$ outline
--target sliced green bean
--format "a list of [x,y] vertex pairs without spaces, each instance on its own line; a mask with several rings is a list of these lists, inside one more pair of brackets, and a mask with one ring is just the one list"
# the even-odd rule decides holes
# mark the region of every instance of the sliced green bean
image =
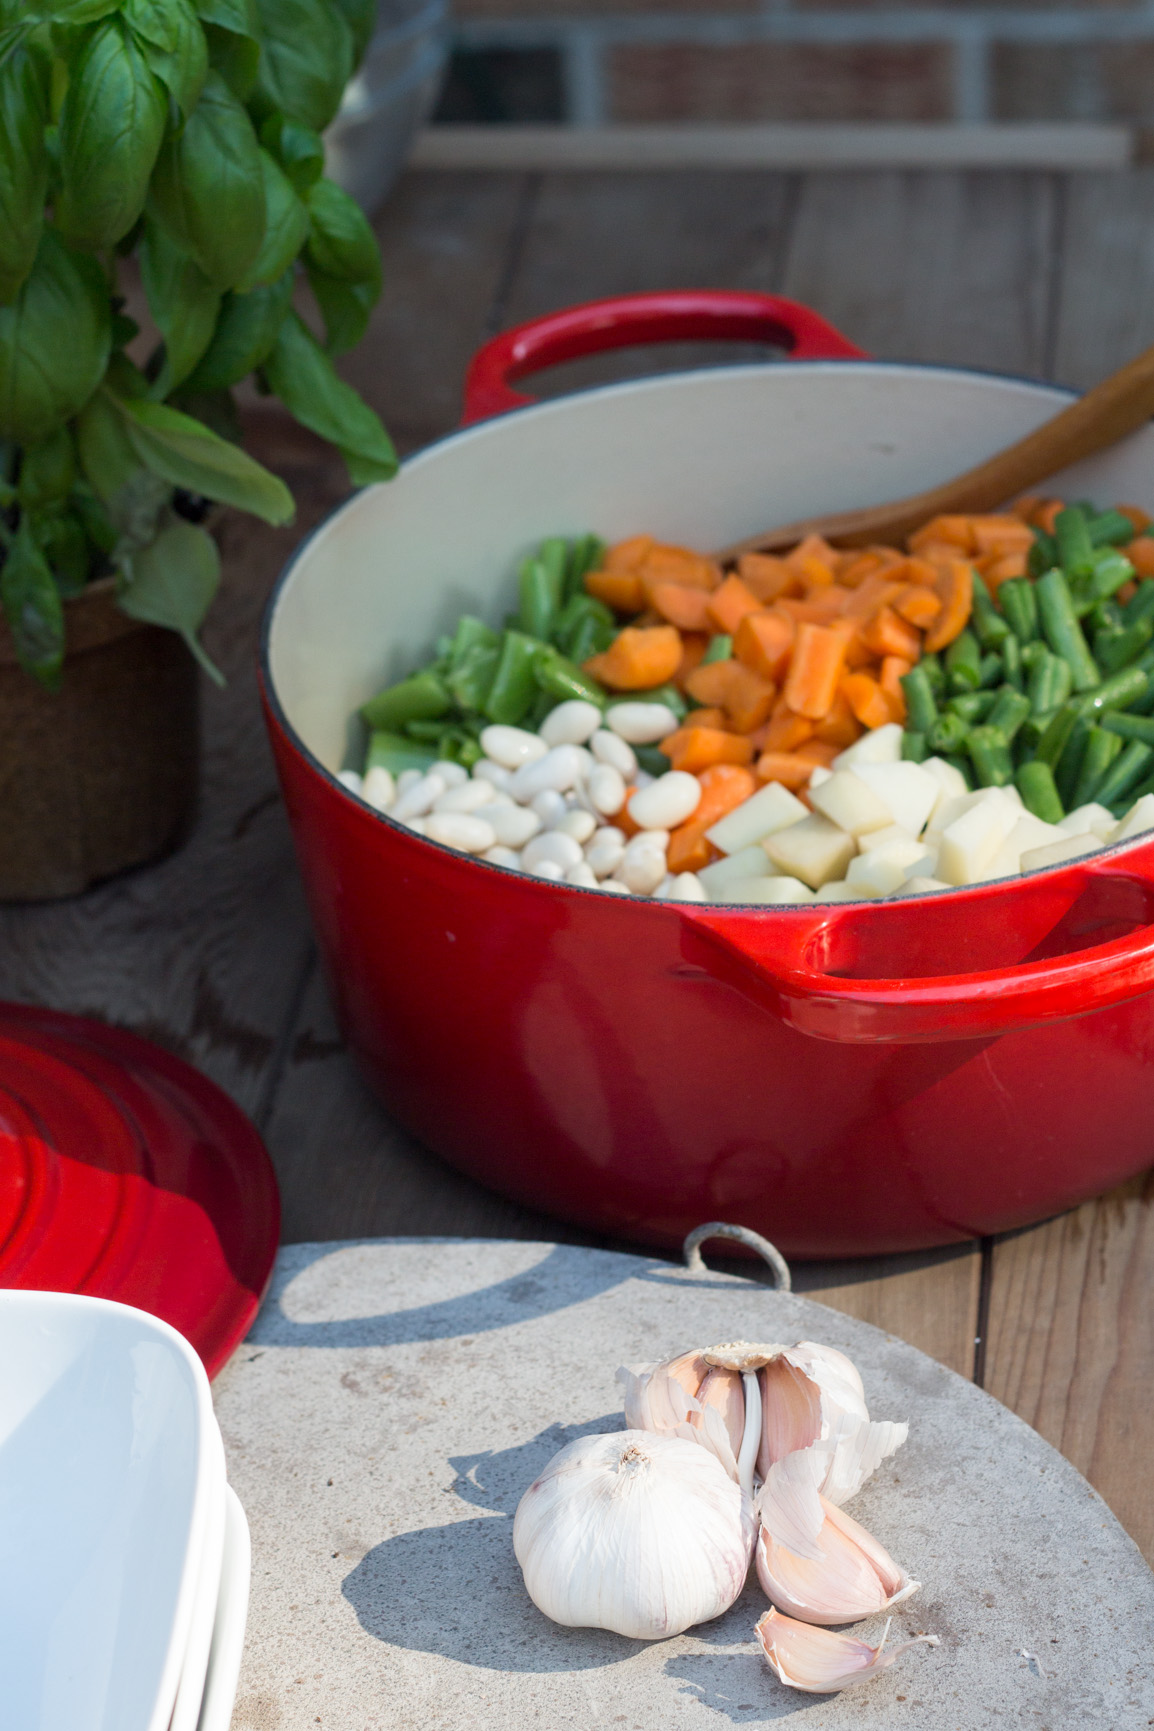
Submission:
[[1086,515],[1081,506],[1071,505],[1058,512],[1054,524],[1054,534],[1057,545],[1058,563],[1069,580],[1088,577],[1093,570],[1094,550],[1089,534]]
[[1094,641],[1095,658],[1105,673],[1111,674],[1128,666],[1144,652],[1154,637],[1154,620],[1147,618],[1140,620],[1120,631],[1099,634]]
[[1055,770],[1080,719],[1072,704],[1067,703],[1053,715],[1035,749],[1035,757]]
[[949,688],[956,693],[965,690],[976,690],[981,682],[981,650],[976,636],[967,629],[962,631],[951,643],[946,651],[945,666]]
[[1054,767],[1054,776],[1059,794],[1067,810],[1072,809],[1076,802],[1074,796],[1078,783],[1088,738],[1091,731],[1091,723],[1081,716],[1077,716],[1059,758]]
[[946,679],[940,656],[934,652],[928,652],[922,656],[917,665],[928,679],[936,701],[940,703],[946,693]]
[[373,730],[370,734],[364,769],[365,773],[376,767],[388,769],[394,776],[408,769],[417,769],[423,773],[436,759],[436,748],[416,742],[392,730]]
[[995,651],[982,655],[979,667],[981,689],[1001,685],[1004,681],[1005,671],[1001,655]]
[[534,638],[516,630],[507,630],[503,636],[498,664],[484,707],[484,712],[491,721],[513,725],[522,721],[539,690],[535,674],[536,661],[544,646]]
[[1098,724],[1125,739],[1131,739],[1154,745],[1154,718],[1142,715],[1125,714],[1113,711],[1105,711],[1099,718]]
[[973,575],[972,604],[972,625],[983,651],[999,650],[1003,642],[1011,633],[1010,625],[1004,616],[998,612],[982,577],[976,571]]
[[961,693],[949,699],[946,705],[946,712],[961,717],[969,726],[985,720],[996,699],[996,692],[986,691]]
[[498,648],[500,634],[475,616],[467,614],[461,616],[448,650],[449,668],[455,668],[466,655],[477,647]]
[[1015,782],[1024,804],[1031,813],[1045,822],[1057,824],[1065,814],[1050,765],[1035,759],[1021,765],[1016,772]]
[[1094,688],[1081,694],[1075,700],[1081,712],[1095,717],[1105,709],[1125,710],[1146,693],[1150,680],[1148,673],[1138,664],[1113,674]]
[[948,712],[939,716],[927,732],[927,742],[933,753],[947,755],[956,753],[964,746],[969,730],[968,723],[960,716]]
[[500,658],[499,640],[495,638],[492,647],[477,641],[458,659],[445,676],[445,683],[458,707],[466,711],[482,711],[492,686]]
[[1060,571],[1054,570],[1041,577],[1034,587],[1042,631],[1051,649],[1069,663],[1075,691],[1084,691],[1100,684],[1100,674],[1073,610],[1068,584]]
[[1086,615],[1082,628],[1095,636],[1099,633],[1124,629],[1127,623],[1122,608],[1113,600],[1099,601]]
[[902,735],[901,750],[902,761],[917,763],[923,763],[929,754],[927,739],[925,732],[904,730]]
[[1131,740],[1123,746],[1105,775],[1100,781],[1092,797],[1100,803],[1109,807],[1128,796],[1133,788],[1145,777],[1154,758],[1154,747],[1138,740]]
[[519,608],[517,618],[518,630],[543,642],[551,639],[561,608],[563,573],[556,560],[547,560],[538,556],[525,560],[521,565],[518,578]]
[[656,777],[667,773],[671,766],[670,759],[655,745],[637,745],[632,748],[640,767],[648,773]]
[[1124,606],[1123,613],[1127,625],[1133,624],[1144,618],[1154,618],[1154,579],[1145,578],[1139,581],[1135,594]]
[[1006,681],[1019,690],[1025,690],[1025,682],[1022,647],[1016,635],[1011,630],[1000,647]]
[[986,724],[999,730],[1008,743],[1012,743],[1030,712],[1031,706],[1028,698],[1010,686],[1004,684],[997,693],[995,701],[986,719]]
[[929,730],[937,716],[938,711],[931,682],[923,665],[917,664],[906,674],[902,676],[900,682],[905,696],[908,721],[912,732],[925,734]]
[[600,568],[606,551],[605,543],[597,535],[588,534],[574,540],[569,547],[566,563],[564,590],[566,599],[584,593],[584,579],[587,573]]
[[714,634],[709,641],[702,659],[702,665],[732,659],[733,655],[733,639],[731,635],[725,634]]
[[453,708],[453,700],[442,679],[435,673],[425,670],[387,688],[361,707],[360,714],[370,729],[398,730],[411,720],[440,717]]
[[1134,538],[1133,525],[1125,515],[1116,509],[1110,508],[1089,518],[1087,528],[1091,544],[1095,547],[1107,544],[1124,545]]
[[1006,786],[1013,778],[1013,764],[1006,738],[998,728],[986,725],[973,728],[970,732],[966,743],[979,786]]
[[1090,579],[1090,589],[1097,603],[1113,598],[1118,590],[1134,579],[1135,571],[1131,562],[1121,553],[1112,548],[1095,553],[1093,569]]
[[607,692],[596,680],[554,649],[547,647],[538,652],[533,669],[534,676],[542,691],[557,701],[580,699],[600,705],[607,701]]
[[617,621],[609,608],[592,596],[577,593],[566,602],[558,619],[553,636],[554,643],[569,659],[581,664],[592,655],[607,649],[617,634]]
[[999,588],[999,601],[1005,616],[1020,644],[1024,646],[1035,640],[1039,634],[1038,610],[1034,584],[1023,578],[1013,578],[1002,583]]
[[1035,539],[1027,556],[1027,566],[1030,576],[1036,578],[1055,566],[1058,561],[1058,553],[1057,544],[1054,538],[1041,530],[1034,530]]
[[1095,725],[1089,732],[1074,789],[1071,798],[1071,810],[1096,799],[1097,791],[1114,759],[1123,749],[1122,742],[1118,736]]

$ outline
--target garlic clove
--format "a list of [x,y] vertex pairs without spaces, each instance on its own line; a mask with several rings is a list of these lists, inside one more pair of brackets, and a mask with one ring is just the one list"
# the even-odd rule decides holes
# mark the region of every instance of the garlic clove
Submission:
[[770,1609],[758,1622],[755,1631],[767,1660],[782,1683],[805,1692],[830,1693],[860,1684],[893,1664],[902,1653],[919,1644],[938,1645],[938,1636],[921,1634],[897,1646],[885,1649],[889,1623],[877,1648],[856,1637],[817,1628]]
[[711,1409],[717,1412],[725,1426],[733,1454],[737,1456],[741,1448],[745,1423],[745,1401],[740,1377],[727,1369],[709,1368],[697,1392],[696,1399],[703,1409]]
[[861,1376],[856,1367],[846,1355],[831,1347],[819,1343],[803,1341],[786,1351],[788,1360],[818,1384],[822,1392],[823,1418],[832,1423],[845,1412],[867,1423],[869,1418]]
[[[678,1437],[695,1442],[714,1454],[732,1478],[737,1478],[737,1454],[743,1432],[745,1404],[740,1374],[722,1371],[719,1375],[728,1378],[728,1388],[715,1378],[716,1372],[700,1353],[691,1352],[655,1367],[632,1369],[621,1366],[615,1375],[624,1388],[625,1423],[631,1428]],[[707,1403],[696,1397],[709,1380],[711,1397]],[[738,1447],[731,1442],[731,1421],[738,1436]]]
[[863,1423],[847,1413],[841,1418],[829,1437],[818,1446],[829,1462],[818,1489],[828,1501],[841,1506],[857,1493],[881,1463],[906,1442],[908,1435],[908,1424],[889,1421]]
[[877,1540],[842,1510],[822,1499],[823,1521],[819,1539],[820,1553],[816,1558],[800,1556],[783,1545],[762,1525],[755,1554],[759,1582],[774,1605],[787,1615],[811,1624],[828,1625],[850,1622],[886,1610],[916,1592],[921,1584],[911,1580]]
[[819,1384],[783,1353],[761,1370],[762,1403],[762,1437],[756,1467],[762,1478],[766,1478],[773,1464],[796,1451],[808,1448],[822,1437],[822,1396]]

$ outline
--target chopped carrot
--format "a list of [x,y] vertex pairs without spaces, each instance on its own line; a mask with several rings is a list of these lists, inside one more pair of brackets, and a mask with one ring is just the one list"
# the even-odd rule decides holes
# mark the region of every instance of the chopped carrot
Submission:
[[1033,543],[1034,535],[1029,527],[1012,514],[977,515],[970,518],[975,552],[980,555],[993,553],[1028,552]]
[[1028,552],[1019,550],[1003,554],[988,555],[976,562],[990,590],[995,594],[1001,583],[1011,578],[1027,576],[1028,572]]
[[1154,520],[1140,508],[1128,505],[1120,505],[1115,508],[1130,521],[1134,528],[1136,535],[1141,536],[1151,525]]
[[808,718],[798,715],[785,707],[772,717],[767,726],[764,749],[776,752],[790,752],[808,740],[815,733],[815,723]]
[[798,791],[808,783],[814,767],[813,763],[802,759],[795,754],[767,751],[760,756],[755,767],[758,778],[763,782],[778,781],[792,791]]
[[1012,513],[1025,523],[1030,524],[1036,511],[1043,503],[1041,496],[1035,495],[1025,495],[1018,499],[1011,507]]
[[768,733],[772,724],[772,720],[753,730],[746,736],[754,748],[756,756],[766,749]]
[[635,614],[645,605],[645,596],[640,578],[633,573],[604,569],[586,573],[584,584],[587,593],[621,614]]
[[843,618],[835,622],[832,628],[841,632],[846,640],[846,668],[854,669],[867,664],[873,659],[872,653],[862,640],[860,628],[855,621]]
[[955,639],[965,627],[972,609],[973,575],[971,565],[965,560],[955,559],[943,567],[939,576],[938,592],[943,604],[941,614],[927,633],[924,642],[926,652],[935,652],[945,647]]
[[784,677],[795,636],[794,624],[788,617],[775,609],[746,615],[734,635],[734,654],[737,659],[765,678],[779,680]]
[[734,764],[720,763],[704,770],[700,775],[701,799],[692,817],[671,832],[667,855],[668,870],[672,873],[700,870],[716,851],[705,838],[705,831],[730,811],[750,797],[757,790],[757,783],[750,769]]
[[761,602],[746,586],[738,575],[730,574],[708,598],[709,616],[718,632],[733,635],[746,615],[760,610]]
[[710,597],[706,590],[692,586],[666,581],[655,581],[647,577],[643,581],[643,587],[652,607],[663,619],[684,631],[709,632],[712,627],[707,608]]
[[692,726],[725,729],[729,728],[729,722],[726,710],[720,706],[703,706],[693,709],[690,713],[689,720]]
[[705,633],[681,633],[682,648],[681,659],[674,677],[674,681],[680,689],[684,690],[687,677],[701,662],[708,646],[709,636]]
[[674,626],[661,625],[644,629],[625,626],[607,650],[590,658],[583,664],[584,670],[614,690],[645,690],[665,684],[678,671],[683,651],[682,639]]
[[717,588],[722,578],[717,564],[702,555],[685,548],[653,543],[645,556],[639,575],[655,581],[667,581],[711,591]]
[[684,725],[661,742],[661,750],[669,758],[674,769],[697,773],[714,765],[725,763],[747,765],[753,760],[754,748],[747,737],[718,729],[690,726]]
[[1065,506],[1062,500],[1048,500],[1041,504],[1036,510],[1032,519],[1033,525],[1048,534],[1053,534],[1056,517]]
[[834,744],[819,740],[815,737],[798,748],[794,756],[812,766],[829,767],[841,748]]
[[741,664],[732,659],[701,663],[686,679],[686,691],[698,704],[725,707],[732,687],[734,672]]
[[809,555],[798,559],[795,567],[803,578],[808,588],[822,588],[833,584],[835,580],[834,569],[822,559]]
[[835,583],[824,587],[809,589],[803,599],[816,611],[820,613],[822,622],[826,623],[841,616],[854,596],[854,592]]
[[932,589],[936,583],[937,573],[936,566],[927,558],[912,554],[905,562],[903,574],[908,582]]
[[1130,580],[1118,590],[1114,598],[1120,606],[1125,606],[1137,592],[1137,584]]
[[940,515],[932,519],[907,537],[907,545],[911,553],[920,553],[927,543],[943,542],[952,546],[956,555],[958,549],[966,553],[976,551],[971,518],[964,515]]
[[835,745],[840,750],[854,743],[861,734],[862,729],[849,704],[843,691],[840,687],[826,716],[814,725],[812,737],[826,743]]
[[903,620],[889,607],[883,607],[861,631],[862,641],[879,659],[889,655],[903,656],[912,662],[920,658],[921,644],[917,631]]
[[801,624],[783,694],[792,710],[813,719],[821,719],[832,705],[845,663],[847,636],[841,631],[810,624]]
[[825,581],[832,582],[836,572],[842,561],[842,555],[820,536],[812,534],[807,536],[785,555],[785,562],[807,581],[811,581],[818,566],[823,567],[828,574]]
[[802,578],[782,559],[768,554],[748,553],[739,557],[737,567],[739,577],[764,606],[774,601],[781,595],[800,595],[803,586]]
[[728,697],[725,705],[730,724],[737,733],[748,734],[768,720],[777,690],[775,683],[735,659],[728,664],[734,669]]
[[841,681],[841,688],[857,720],[869,731],[891,721],[891,710],[888,698],[876,680],[862,672],[844,674]]
[[867,549],[852,557],[848,558],[840,570],[838,580],[841,586],[852,589],[856,588],[868,577],[877,573],[885,564],[876,550]]
[[880,608],[888,606],[903,593],[906,585],[893,579],[889,573],[878,573],[866,579],[854,593],[843,614],[846,619],[865,622]]
[[1154,576],[1154,538],[1142,535],[1136,538],[1122,550],[1134,566],[1137,573],[1144,578]]
[[648,535],[637,535],[608,548],[605,558],[605,569],[614,572],[628,572],[639,574],[647,556],[655,544],[653,537]]
[[919,629],[923,629],[932,624],[941,612],[942,604],[940,597],[933,591],[918,584],[909,586],[905,595],[894,602],[894,610],[909,624]]
[[785,596],[775,603],[775,609],[791,618],[797,626],[803,623],[824,624],[828,623],[828,616],[825,608],[819,603],[809,599],[797,599]]
[[890,704],[892,719],[904,724],[906,719],[906,703],[905,694],[900,682],[901,678],[910,671],[914,662],[896,655],[885,656],[882,662],[879,683],[880,687]]

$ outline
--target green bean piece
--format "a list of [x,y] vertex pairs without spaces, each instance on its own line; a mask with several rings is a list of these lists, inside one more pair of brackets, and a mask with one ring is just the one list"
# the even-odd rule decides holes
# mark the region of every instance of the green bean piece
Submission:
[[1031,703],[1031,710],[1034,715],[1050,714],[1064,704],[1071,694],[1072,686],[1072,676],[1069,666],[1062,658],[1047,651],[1044,658],[1039,659],[1031,670],[1028,692]]
[[1025,690],[1025,683],[1022,647],[1016,635],[1011,630],[1002,644],[1000,649],[1006,681],[1019,690]]
[[1046,644],[1039,639],[1035,639],[1028,643],[1020,646],[1020,654],[1023,667],[1029,672],[1039,660],[1044,661],[1050,656],[1051,652]]
[[960,716],[948,712],[940,715],[927,731],[927,743],[934,754],[947,754],[956,753],[964,746],[969,730],[968,723]]
[[1143,618],[1154,618],[1154,579],[1145,578],[1139,581],[1135,594],[1122,608],[1126,625],[1132,624]]
[[1125,545],[1134,538],[1133,525],[1125,515],[1116,509],[1110,508],[1089,518],[1087,525],[1089,537],[1092,545],[1098,547],[1106,544]]
[[458,666],[464,657],[477,647],[498,648],[501,635],[475,616],[465,614],[459,619],[456,631],[449,644],[448,659],[450,670]]
[[1130,795],[1131,791],[1147,774],[1154,759],[1154,746],[1132,739],[1118,753],[1108,771],[1100,781],[1092,797],[1098,802],[1108,807]]
[[544,689],[539,689],[533,699],[527,712],[520,725],[527,731],[536,732],[553,708],[557,706],[558,698]]
[[1058,563],[1058,553],[1057,544],[1054,538],[1041,530],[1034,530],[1035,538],[1027,556],[1027,568],[1031,577],[1038,578]]
[[1086,616],[1083,629],[1095,633],[1125,628],[1127,624],[1123,608],[1114,600],[1104,600],[1096,603]]
[[923,655],[917,665],[928,679],[936,701],[940,702],[946,693],[946,678],[939,655],[933,651]]
[[1072,704],[1066,703],[1051,717],[1042,736],[1035,749],[1035,757],[1055,770],[1078,724],[1079,717]]
[[562,575],[555,561],[548,562],[540,557],[525,559],[520,568],[518,579],[519,605],[516,628],[525,635],[546,642],[551,640],[561,607]]
[[1094,725],[1090,730],[1071,800],[1071,810],[1096,799],[1097,791],[1114,759],[1124,748],[1120,737]]
[[536,661],[544,646],[532,637],[515,630],[507,630],[503,636],[497,668],[484,707],[484,713],[491,721],[514,725],[523,719],[539,689],[535,675]]
[[1099,725],[1127,740],[1134,739],[1154,746],[1154,718],[1148,716],[1128,714],[1107,710],[1099,718]]
[[981,652],[976,636],[967,629],[962,631],[951,643],[946,651],[945,666],[949,688],[954,694],[966,690],[976,690],[981,682]]
[[574,540],[568,548],[564,586],[564,595],[567,600],[584,593],[584,578],[588,572],[600,568],[606,551],[605,543],[596,535],[588,534]]
[[409,720],[433,718],[443,715],[453,707],[453,701],[442,679],[435,673],[425,670],[387,688],[364,705],[359,712],[370,729],[399,730]]
[[904,730],[902,735],[901,750],[902,761],[921,763],[928,757],[929,751],[925,732]]
[[1012,743],[1022,725],[1030,713],[1031,706],[1028,698],[1010,686],[1004,684],[997,692],[995,701],[986,719],[987,725],[998,728],[1008,743]]
[[1051,649],[1070,664],[1074,691],[1084,691],[1100,684],[1100,674],[1073,610],[1068,586],[1062,572],[1054,570],[1039,579],[1034,587],[1042,631]]
[[1048,764],[1036,760],[1021,764],[1016,772],[1015,782],[1024,804],[1031,813],[1046,823],[1057,824],[1065,814],[1052,771]]
[[943,760],[958,772],[962,777],[968,790],[973,792],[974,778],[972,767],[967,759],[956,753],[943,753]]
[[445,675],[445,683],[459,709],[466,711],[481,711],[491,689],[500,657],[500,647],[475,643]]
[[937,716],[937,707],[931,682],[923,665],[917,664],[899,680],[906,700],[907,716],[911,731],[924,734],[928,731]]
[[1139,664],[1124,669],[1110,676],[1093,689],[1085,692],[1075,700],[1081,713],[1095,717],[1106,709],[1126,710],[1147,692],[1149,675]]
[[725,634],[715,634],[710,638],[702,659],[702,664],[724,661],[733,658],[733,641],[732,636]]
[[610,609],[592,596],[577,593],[566,602],[557,621],[553,637],[555,645],[570,659],[580,664],[591,656],[608,648],[618,631],[616,619]]
[[426,718],[408,721],[403,726],[403,731],[406,736],[419,742],[438,742],[445,730],[445,721]]
[[1083,717],[1078,715],[1059,759],[1053,767],[1055,780],[1059,794],[1067,810],[1072,809],[1075,803],[1074,795],[1078,784],[1083,759],[1092,724]]
[[1130,561],[1121,553],[1112,548],[1101,550],[1095,554],[1093,570],[1089,582],[1090,591],[1096,602],[1106,601],[1114,596],[1118,590],[1134,579],[1135,571]]
[[599,683],[575,664],[550,647],[539,649],[533,668],[534,676],[541,690],[557,701],[580,699],[600,705],[606,703],[607,693]]
[[1004,681],[1004,667],[1001,655],[995,652],[991,652],[982,656],[979,666],[981,688],[987,688],[1001,685]]
[[984,721],[995,703],[997,694],[990,689],[977,692],[966,692],[950,698],[946,705],[946,712],[961,717],[969,726]]
[[655,745],[634,745],[633,750],[640,767],[653,776],[658,777],[668,772],[671,766],[670,759]]
[[1020,644],[1025,646],[1039,636],[1038,610],[1034,584],[1023,578],[1013,578],[1002,583],[999,588],[999,600],[1005,616]]
[[1089,536],[1086,513],[1080,505],[1071,505],[1058,512],[1054,524],[1054,534],[1057,545],[1058,563],[1068,579],[1088,577],[1093,569],[1094,549]]
[[436,748],[416,742],[394,731],[380,729],[371,731],[364,768],[365,775],[374,767],[386,768],[395,776],[408,769],[419,769],[423,774],[436,759]]
[[624,694],[616,701],[625,701],[661,704],[670,709],[680,723],[684,720],[689,710],[689,706],[682,692],[671,683],[658,687]]
[[1100,652],[1098,637],[1094,643],[1095,656],[1105,673],[1111,674],[1127,667],[1143,653],[1154,637],[1154,620],[1147,618],[1138,621],[1120,632],[1108,634]]
[[982,649],[986,651],[1000,649],[1003,642],[1011,633],[1011,629],[1005,617],[997,611],[988,589],[980,574],[974,571],[973,578],[972,624]]
[[967,739],[967,747],[979,786],[1006,786],[1013,778],[1013,765],[1007,740],[998,728],[986,724],[972,729]]

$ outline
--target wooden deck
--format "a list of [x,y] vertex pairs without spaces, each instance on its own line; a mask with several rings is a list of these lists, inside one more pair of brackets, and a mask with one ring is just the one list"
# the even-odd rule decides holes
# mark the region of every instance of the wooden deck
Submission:
[[[1087,385],[1154,338],[1154,170],[1121,174],[895,173],[411,174],[379,220],[388,286],[369,335],[347,369],[409,450],[454,426],[463,371],[472,350],[494,330],[566,303],[618,292],[705,284],[782,292],[811,304],[877,356],[969,364]],[[206,636],[230,679],[225,693],[205,689],[204,801],[194,836],[177,857],[64,904],[0,909],[0,996],[88,1013],[135,1029],[188,1058],[221,1083],[258,1122],[281,1174],[286,1241],[392,1234],[457,1234],[602,1242],[484,1192],[412,1143],[366,1092],[341,1049],[322,987],[256,699],[253,652],[263,601],[289,548],[346,490],[341,465],[286,423],[267,416],[256,431],[263,456],[286,475],[302,504],[297,526],[279,533],[236,519],[226,526],[228,580]],[[983,1385],[1035,1426],[1094,1482],[1148,1556],[1154,1558],[1154,1484],[1147,1469],[1154,1402],[1154,1186],[1140,1180],[1057,1221],[952,1253],[797,1267],[798,1289],[902,1336]],[[565,386],[652,368],[657,356],[637,355],[565,368]]]

